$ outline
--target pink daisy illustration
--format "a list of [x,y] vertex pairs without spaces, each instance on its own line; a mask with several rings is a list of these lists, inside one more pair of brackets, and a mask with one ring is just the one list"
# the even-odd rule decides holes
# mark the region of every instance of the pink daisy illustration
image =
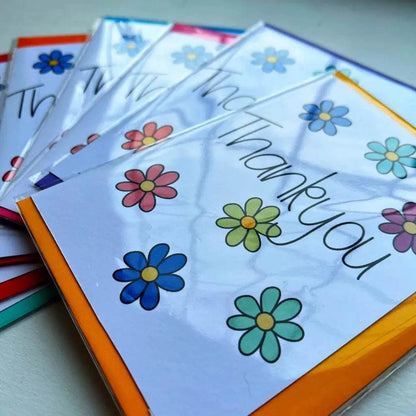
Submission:
[[122,147],[123,149],[130,150],[135,149],[135,153],[143,149],[142,148],[152,145],[167,138],[173,131],[173,126],[167,125],[157,128],[157,124],[154,122],[150,122],[145,124],[143,128],[143,132],[136,130],[132,130],[126,133],[125,136],[129,141],[123,144]]
[[10,164],[12,167],[12,169],[8,171],[2,176],[2,180],[5,182],[9,182],[13,180],[16,175],[18,170],[22,164],[24,159],[20,156],[16,156],[11,159]]
[[383,217],[390,222],[384,223],[379,225],[379,229],[383,232],[389,234],[397,234],[393,241],[393,247],[399,252],[406,252],[411,248],[416,255],[416,203],[412,202],[408,202],[403,205],[402,213],[395,209],[391,208],[384,209],[382,212]]
[[74,154],[78,152],[91,143],[100,137],[100,135],[96,134],[91,134],[87,139],[87,143],[85,144],[80,144],[73,147],[70,152],[72,153],[70,154]]
[[131,207],[138,204],[140,209],[145,212],[152,211],[156,205],[156,197],[167,199],[171,199],[176,197],[178,191],[169,185],[177,181],[180,173],[172,171],[163,173],[165,167],[160,164],[155,164],[148,168],[145,175],[141,170],[135,169],[129,170],[125,172],[125,177],[129,181],[117,183],[116,188],[121,191],[128,192],[122,201],[123,206],[127,207]]

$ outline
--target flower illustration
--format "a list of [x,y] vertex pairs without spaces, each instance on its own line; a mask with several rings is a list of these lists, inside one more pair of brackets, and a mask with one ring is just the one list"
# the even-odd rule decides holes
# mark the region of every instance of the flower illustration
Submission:
[[18,170],[22,164],[24,160],[21,156],[16,156],[11,159],[10,164],[12,168],[12,169],[4,173],[2,177],[3,182],[9,182],[13,180],[16,175]]
[[303,339],[304,335],[304,331],[301,326],[290,321],[301,313],[302,305],[298,299],[292,298],[288,298],[279,302],[281,297],[281,293],[279,289],[275,287],[268,287],[262,292],[259,304],[255,298],[249,295],[241,296],[235,299],[235,306],[242,314],[229,317],[226,324],[232,329],[242,331],[246,331],[241,337],[239,341],[239,351],[244,355],[251,355],[260,349],[260,355],[267,363],[274,363],[279,359],[281,352],[281,348],[279,338],[288,341],[297,342]]
[[45,74],[51,71],[55,74],[62,74],[65,70],[73,68],[73,63],[68,62],[75,57],[71,54],[63,55],[61,51],[57,50],[53,50],[50,55],[46,54],[40,54],[39,57],[40,62],[35,63],[32,68],[39,69],[40,74]]
[[337,133],[337,129],[335,125],[346,127],[350,126],[352,124],[350,120],[344,117],[350,110],[345,106],[334,107],[333,101],[325,100],[320,103],[320,107],[314,104],[307,104],[302,107],[308,112],[300,114],[299,117],[304,120],[309,121],[308,127],[310,131],[315,132],[322,130],[322,128],[327,135],[333,136]]
[[323,71],[315,71],[313,74],[314,76],[326,74],[324,73],[332,73],[339,72],[348,77],[355,83],[357,84],[360,82],[356,79],[353,79],[349,76],[351,76],[351,70],[346,68],[341,69],[337,69],[336,66],[332,65],[328,65]]
[[394,137],[390,137],[385,140],[385,145],[378,142],[369,142],[367,145],[372,152],[367,153],[364,155],[366,159],[373,161],[378,161],[376,168],[379,173],[386,174],[392,171],[397,178],[403,179],[407,177],[407,172],[404,166],[412,168],[416,168],[416,159],[410,156],[416,152],[416,147],[412,145],[408,144],[401,145],[398,139]]
[[281,230],[273,221],[279,216],[280,212],[279,208],[272,206],[261,208],[263,201],[259,198],[250,198],[245,204],[244,211],[240,205],[233,203],[225,205],[223,208],[224,213],[229,217],[219,218],[216,222],[217,226],[227,229],[232,229],[226,236],[226,244],[232,247],[236,246],[244,241],[244,246],[248,251],[253,252],[259,250],[261,243],[259,234],[269,237],[276,237],[281,234]]
[[173,127],[169,125],[163,126],[157,129],[157,124],[154,122],[150,122],[145,124],[143,128],[143,132],[136,130],[132,130],[126,133],[125,137],[130,141],[122,144],[122,148],[128,150],[135,149],[135,152],[141,151],[144,147],[153,145],[157,142],[167,138],[173,131]]
[[129,304],[140,298],[140,305],[146,310],[152,310],[158,305],[160,297],[159,288],[171,292],[177,292],[183,289],[185,285],[184,279],[175,273],[184,267],[187,261],[185,254],[174,254],[167,257],[170,247],[166,244],[157,244],[151,249],[147,258],[142,252],[138,251],[128,252],[123,259],[128,268],[118,269],[113,274],[114,279],[121,282],[129,282],[120,293],[120,299],[122,303]]
[[179,177],[179,173],[173,171],[163,173],[164,165],[156,164],[148,168],[145,175],[141,170],[135,169],[129,170],[124,173],[128,181],[117,183],[116,188],[121,191],[127,191],[128,193],[122,200],[123,207],[131,207],[138,204],[140,209],[145,212],[152,211],[156,205],[156,196],[165,199],[171,199],[176,197],[177,192],[172,186],[167,186],[177,181]]
[[206,62],[207,62],[213,58],[212,54],[205,51],[205,47],[201,46],[193,47],[187,45],[183,47],[181,52],[175,52],[171,55],[174,59],[173,64],[183,64],[188,69],[192,70],[196,70],[200,66]]
[[131,57],[134,57],[139,54],[140,51],[147,45],[148,41],[144,40],[141,35],[122,35],[122,41],[112,46],[116,50],[118,54],[127,54]]
[[286,73],[286,65],[290,65],[295,63],[294,59],[288,57],[289,53],[287,50],[282,50],[276,51],[276,49],[272,47],[269,47],[265,49],[264,53],[258,52],[253,53],[252,56],[254,59],[251,63],[255,65],[260,65],[263,72],[268,73],[275,71],[279,73]]
[[380,231],[389,234],[397,234],[393,241],[393,246],[397,251],[402,253],[408,251],[411,247],[414,254],[416,254],[416,203],[412,202],[408,202],[403,205],[402,209],[403,213],[402,215],[398,210],[391,208],[384,209],[382,212],[383,217],[390,222],[380,224],[379,227]]
[[91,143],[100,137],[100,135],[96,134],[91,134],[87,139],[87,143],[85,144],[80,144],[73,147],[70,152],[72,153],[70,154],[74,154],[78,152]]

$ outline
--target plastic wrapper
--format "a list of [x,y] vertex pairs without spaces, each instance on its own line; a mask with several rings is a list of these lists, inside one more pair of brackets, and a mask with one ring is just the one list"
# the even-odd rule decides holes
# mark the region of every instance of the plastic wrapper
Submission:
[[[98,129],[87,130],[78,125],[72,131],[73,137],[86,137],[90,134],[101,134],[100,140],[93,143],[86,149],[73,156],[70,152],[70,140],[62,142],[62,146],[54,152],[56,165],[50,169],[50,176],[42,180],[34,176],[39,186],[47,186],[123,155],[129,150],[138,151],[145,143],[144,137],[157,131],[151,128],[155,122],[158,127],[170,125],[175,133],[209,119],[220,116],[228,112],[250,104],[257,99],[275,92],[284,90],[314,75],[319,75],[337,68],[364,87],[400,114],[410,115],[416,108],[416,89],[403,85],[330,52],[309,44],[268,25],[259,25],[247,33],[240,42],[223,53],[205,68],[185,80],[165,93],[146,109],[120,122],[104,134]],[[51,152],[51,158],[43,163],[51,163],[53,158]],[[67,155],[63,161],[59,159],[63,154]]]
[[416,316],[416,285],[412,272],[416,253],[415,152],[416,129],[341,73],[321,77],[260,101],[254,105],[179,134],[140,153],[120,159],[18,202],[22,215],[123,412],[127,415],[150,412],[156,415],[330,414],[347,402],[415,346]]
[[76,122],[86,109],[92,106],[96,100],[110,88],[121,74],[133,66],[151,46],[172,25],[162,22],[107,17],[98,21],[91,39],[81,53],[76,66],[58,95],[56,103],[51,108],[36,134],[29,142],[23,152],[25,157],[25,166],[29,165],[38,154],[46,147],[51,145],[68,129]]
[[[99,138],[100,134],[89,134],[84,141],[79,140],[84,131],[91,131],[91,124],[99,131],[103,131],[123,117],[126,113],[146,109],[150,102],[168,88],[186,77],[215,56],[223,46],[228,45],[235,41],[237,36],[181,24],[175,24],[163,37],[150,48],[144,56],[131,67],[129,71],[126,71],[109,91],[101,96],[89,110],[81,118],[74,128],[67,131],[62,139],[51,148],[41,153],[31,166],[22,173],[15,183],[13,188],[1,202],[2,207],[6,209],[9,217],[14,216],[10,211],[15,210],[14,196],[27,192],[26,188],[31,191],[32,185],[27,178],[42,166],[47,167],[59,156],[62,148],[66,149],[67,145],[62,142],[73,142],[69,150],[71,154],[75,154]],[[170,127],[159,129],[159,134],[170,134]],[[46,132],[50,129],[42,129]]]

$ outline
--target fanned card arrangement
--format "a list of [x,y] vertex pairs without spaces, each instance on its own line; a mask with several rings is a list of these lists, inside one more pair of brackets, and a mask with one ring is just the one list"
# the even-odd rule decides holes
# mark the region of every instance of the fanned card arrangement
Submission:
[[345,406],[416,346],[416,284],[413,274],[416,256],[416,89],[268,24],[258,23],[246,32],[121,18],[100,18],[90,35],[21,39],[2,65],[6,72],[0,132],[0,164],[3,176],[0,191],[1,240],[0,267],[0,328],[57,297],[48,270],[123,414],[182,415],[328,415]]

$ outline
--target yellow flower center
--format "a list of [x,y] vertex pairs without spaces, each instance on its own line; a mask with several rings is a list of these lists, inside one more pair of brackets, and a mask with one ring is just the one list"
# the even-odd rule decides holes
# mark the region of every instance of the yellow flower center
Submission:
[[55,66],[59,64],[59,61],[57,60],[50,60],[49,63],[50,66]]
[[403,224],[403,229],[409,234],[416,235],[416,224],[410,221],[408,221]]
[[143,191],[148,192],[152,191],[155,187],[155,186],[154,182],[149,180],[144,180],[140,185],[140,189]]
[[278,59],[276,56],[268,56],[266,59],[267,62],[272,63],[277,63]]
[[331,115],[329,113],[325,112],[321,112],[319,115],[319,118],[324,121],[329,121],[331,119]]
[[275,321],[272,315],[268,313],[261,313],[257,316],[256,320],[256,324],[261,330],[266,331],[267,331],[273,328],[275,324]]
[[155,143],[156,141],[155,137],[147,136],[143,138],[142,143],[145,145],[151,145]]
[[245,216],[240,220],[241,226],[247,229],[254,229],[257,223],[255,219],[253,217],[249,216]]
[[390,151],[389,151],[385,153],[385,156],[387,160],[394,162],[398,160],[399,160],[399,155],[398,157],[397,153]]
[[188,61],[189,60],[195,60],[197,59],[197,55],[193,53],[189,53],[186,56]]
[[135,42],[128,42],[126,46],[127,46],[128,49],[133,49],[137,47],[135,46],[137,46]]
[[158,270],[154,267],[149,266],[149,267],[144,268],[141,273],[141,276],[144,281],[148,282],[152,282],[157,279],[158,275],[159,275]]

